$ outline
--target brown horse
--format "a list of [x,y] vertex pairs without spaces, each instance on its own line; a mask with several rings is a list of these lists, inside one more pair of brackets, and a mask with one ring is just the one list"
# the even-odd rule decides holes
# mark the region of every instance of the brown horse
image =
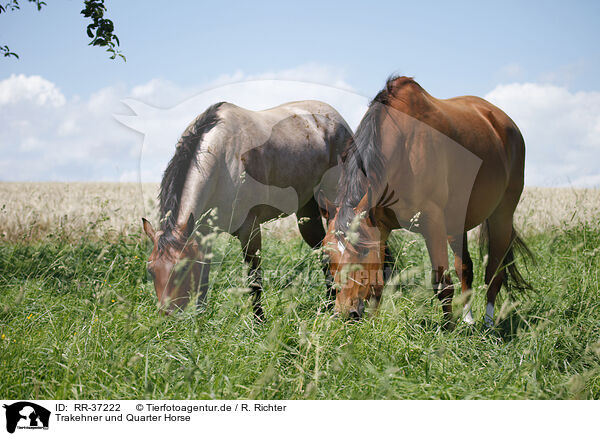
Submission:
[[455,255],[455,268],[467,301],[463,314],[465,321],[473,323],[469,296],[472,288],[473,266],[467,247],[467,231],[485,222],[489,241],[489,255],[485,277],[488,286],[485,325],[492,326],[495,299],[508,273],[518,288],[528,287],[514,264],[513,248],[524,245],[513,228],[513,215],[523,189],[525,149],[523,138],[515,123],[501,110],[481,98],[466,96],[443,100],[434,98],[410,77],[392,77],[371,103],[352,140],[348,143],[344,152],[341,180],[335,205],[326,200],[320,204],[329,222],[325,244],[337,285],[336,310],[357,319],[363,315],[364,302],[373,298],[378,304],[383,287],[383,267],[386,260],[386,240],[392,230],[402,227],[421,233],[425,239],[431,262],[434,291],[442,303],[446,326],[452,326],[452,300],[454,289],[450,275],[447,248],[448,241]]
[[[260,260],[261,239],[260,224],[283,215],[296,214],[301,235],[310,246],[316,248],[321,245],[325,232],[314,193],[326,171],[336,165],[344,145],[351,137],[351,131],[340,114],[327,104],[316,101],[299,101],[260,111],[251,111],[226,102],[213,105],[190,124],[183,134],[163,177],[160,194],[161,227],[157,232],[148,221],[143,218],[143,229],[154,244],[147,268],[154,280],[155,290],[162,308],[169,311],[186,306],[195,295],[202,302],[207,292],[210,261],[208,239],[215,228],[232,234],[240,240],[245,260],[249,265],[250,287],[254,296],[253,305],[255,316],[262,320],[263,312],[260,299],[262,288]],[[324,271],[328,276],[328,264],[324,263]],[[217,212],[207,217],[209,211]]]

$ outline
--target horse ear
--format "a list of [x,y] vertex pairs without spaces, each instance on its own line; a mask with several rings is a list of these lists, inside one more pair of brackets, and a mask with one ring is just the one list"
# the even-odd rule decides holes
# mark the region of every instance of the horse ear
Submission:
[[319,208],[321,214],[327,221],[334,216],[336,211],[336,207],[334,203],[330,202],[323,192],[323,191],[319,190],[317,194],[316,198]]
[[358,204],[355,208],[355,212],[359,213],[364,212],[368,212],[371,208],[371,190],[370,186],[368,186],[367,191]]
[[151,242],[155,242],[155,235],[156,237],[155,231],[152,226],[150,222],[144,218],[142,218],[143,226],[144,231],[148,237],[153,241]]
[[191,235],[194,229],[195,225],[195,220],[192,212],[190,214],[186,223],[182,228],[181,231],[183,235],[188,239]]

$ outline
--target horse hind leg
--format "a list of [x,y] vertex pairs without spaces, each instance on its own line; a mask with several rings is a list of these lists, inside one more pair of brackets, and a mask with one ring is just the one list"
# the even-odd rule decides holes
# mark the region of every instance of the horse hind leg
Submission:
[[260,322],[264,322],[264,311],[262,306],[261,299],[263,289],[262,282],[262,274],[260,253],[262,242],[260,229],[260,225],[256,217],[250,214],[238,232],[237,235],[241,243],[245,261],[249,267],[248,278],[252,296],[252,303],[255,319]]
[[[299,231],[307,244],[314,249],[318,249],[322,246],[322,242],[326,234],[323,225],[317,201],[312,197],[308,203],[298,210],[297,214]],[[327,297],[327,309],[332,308],[335,300],[335,289],[333,285],[333,278],[331,274],[328,261],[321,255],[322,269],[325,277],[327,290],[326,299]]]
[[474,321],[471,308],[472,298],[473,268],[473,263],[468,250],[467,233],[465,232],[461,235],[447,238],[455,256],[455,269],[461,284],[461,288],[464,299],[463,313],[462,316],[463,321],[469,324],[474,324]]
[[509,258],[512,262],[512,244],[515,233],[513,227],[513,216],[516,206],[516,202],[512,201],[503,201],[487,220],[487,227],[489,243],[488,263],[486,267],[485,282],[488,287],[487,292],[487,296],[486,313],[484,319],[484,323],[486,327],[490,328],[494,326],[494,309],[497,296],[503,284],[506,280],[506,269]]

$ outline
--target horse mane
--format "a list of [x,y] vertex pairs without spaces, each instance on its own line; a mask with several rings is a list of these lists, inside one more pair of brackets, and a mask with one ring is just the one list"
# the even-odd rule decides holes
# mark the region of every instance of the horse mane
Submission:
[[182,190],[189,170],[192,164],[197,164],[197,151],[205,134],[220,122],[218,111],[224,102],[219,102],[211,106],[194,120],[184,131],[177,144],[175,153],[164,172],[160,187],[159,202],[160,206],[161,226],[162,233],[158,241],[158,247],[161,251],[167,246],[181,249],[185,241],[181,241],[172,233],[177,221]]
[[342,154],[343,163],[336,203],[339,207],[335,226],[337,231],[345,232],[355,215],[354,209],[366,193],[369,186],[379,187],[382,181],[384,166],[384,159],[381,149],[379,123],[382,110],[389,105],[391,100],[399,89],[408,84],[416,84],[413,78],[407,77],[390,76],[387,80],[385,87],[370,101],[368,109],[357,128],[354,137],[349,139]]

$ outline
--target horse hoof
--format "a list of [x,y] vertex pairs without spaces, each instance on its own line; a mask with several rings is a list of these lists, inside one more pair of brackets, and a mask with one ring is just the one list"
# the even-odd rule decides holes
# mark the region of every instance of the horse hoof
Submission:
[[445,331],[452,331],[455,329],[456,325],[457,324],[453,321],[455,320],[446,320],[442,325],[442,329]]
[[466,311],[463,311],[463,315],[462,319],[466,324],[473,325],[475,324],[475,321],[472,314],[472,312],[470,309]]
[[464,323],[469,325],[473,325],[475,324],[475,320],[471,317],[464,317],[463,320]]
[[254,314],[254,319],[257,323],[261,324],[265,322],[265,316],[263,311],[262,308],[258,308],[260,309],[255,309]]

